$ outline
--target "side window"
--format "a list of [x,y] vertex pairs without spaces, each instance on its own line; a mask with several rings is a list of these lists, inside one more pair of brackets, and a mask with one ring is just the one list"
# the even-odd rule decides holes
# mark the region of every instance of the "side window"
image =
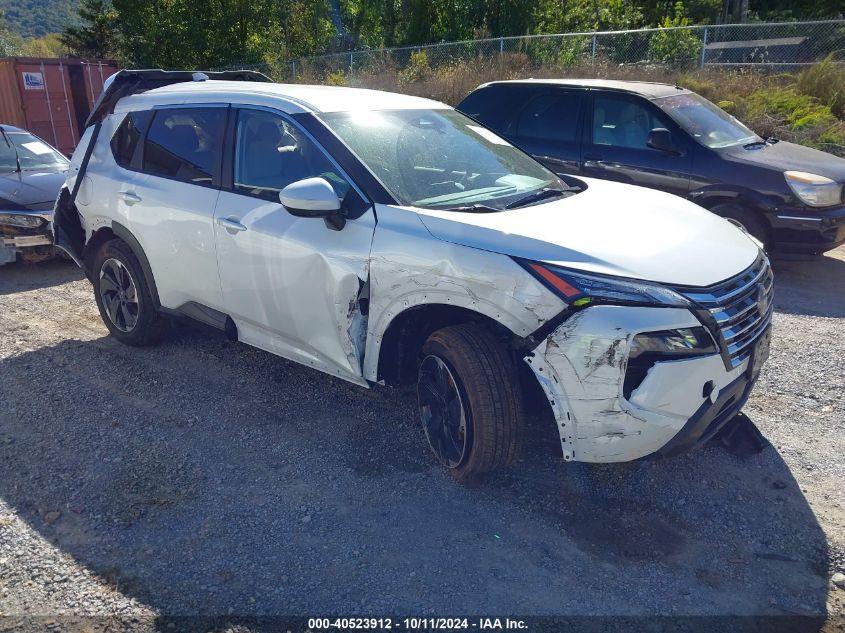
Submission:
[[281,117],[266,111],[243,109],[239,111],[235,135],[234,184],[235,191],[279,203],[279,192],[292,182],[311,177],[323,177],[332,185],[339,198],[344,198],[350,186],[318,146],[294,126]]
[[457,110],[479,121],[489,128],[500,133],[505,133],[511,122],[513,113],[517,111],[520,105],[534,93],[534,87],[529,84],[496,84],[478,89],[469,95],[457,106]]
[[530,101],[520,114],[516,126],[515,133],[517,138],[553,141],[575,141],[580,110],[581,97],[577,93],[565,91],[558,91],[539,95]]
[[157,110],[146,137],[144,147],[143,170],[150,174],[198,184],[211,184],[215,168],[219,161],[222,136],[224,132],[226,110],[222,108],[174,108]]
[[613,146],[636,149],[651,149],[646,146],[649,133],[654,127],[665,127],[665,123],[656,116],[646,103],[628,98],[617,96],[596,94],[594,101],[592,144]]
[[151,111],[129,112],[111,139],[111,147],[116,163],[122,167],[129,169],[138,144],[145,129],[152,115]]

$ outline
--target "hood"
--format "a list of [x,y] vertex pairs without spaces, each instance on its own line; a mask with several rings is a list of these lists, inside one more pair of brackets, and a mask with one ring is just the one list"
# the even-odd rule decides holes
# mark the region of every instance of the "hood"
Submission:
[[746,149],[741,146],[727,148],[721,151],[730,159],[745,163],[776,170],[781,172],[789,170],[806,172],[824,176],[840,183],[845,182],[845,160],[828,153],[801,145],[783,141],[774,144]]
[[673,195],[636,186],[584,178],[588,188],[579,194],[542,204],[493,213],[464,213],[417,209],[420,218],[431,234],[439,239],[461,245],[592,272],[677,285],[707,286],[734,276],[753,264],[760,251],[755,242],[735,226],[691,202]]
[[24,210],[39,207],[34,210],[44,210],[46,205],[54,203],[61,187],[65,181],[67,169],[59,171],[31,171],[13,172],[0,174],[0,209],[7,210]]

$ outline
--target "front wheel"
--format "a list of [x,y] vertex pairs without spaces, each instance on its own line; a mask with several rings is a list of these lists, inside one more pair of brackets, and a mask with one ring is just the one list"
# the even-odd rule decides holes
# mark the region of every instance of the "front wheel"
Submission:
[[487,331],[471,324],[446,327],[433,333],[424,344],[418,371],[417,389],[420,415],[430,447],[436,456],[460,482],[469,482],[484,474],[513,462],[519,451],[523,414],[517,373],[512,359],[505,348]]
[[120,239],[114,239],[102,245],[95,258],[93,282],[96,301],[102,319],[112,335],[123,343],[134,346],[148,345],[158,341],[166,331],[167,321],[155,308],[148,285],[139,261],[128,245]]

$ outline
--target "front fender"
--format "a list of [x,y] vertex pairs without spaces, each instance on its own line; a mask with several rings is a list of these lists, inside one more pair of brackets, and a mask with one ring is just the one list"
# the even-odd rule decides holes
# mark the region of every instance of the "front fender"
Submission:
[[706,208],[725,203],[734,203],[745,208],[752,208],[764,213],[774,211],[781,201],[758,191],[742,186],[725,183],[718,183],[699,188],[690,192],[687,197],[697,204]]
[[372,382],[377,380],[379,357],[384,336],[393,321],[406,310],[426,304],[450,305],[470,310],[490,318],[520,337],[526,337],[565,308],[565,304],[508,256],[449,243],[433,237],[426,229],[415,213],[393,207],[379,205],[378,214],[379,221],[373,242],[370,264],[370,306],[363,376]]

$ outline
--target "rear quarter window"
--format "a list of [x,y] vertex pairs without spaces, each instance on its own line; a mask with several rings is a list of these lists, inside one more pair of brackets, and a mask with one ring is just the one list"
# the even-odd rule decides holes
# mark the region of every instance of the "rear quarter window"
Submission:
[[471,93],[457,106],[457,110],[479,121],[488,127],[502,134],[507,132],[514,116],[520,110],[520,105],[533,96],[535,90],[533,86],[517,84],[513,85],[493,85],[480,88]]
[[111,139],[111,147],[116,163],[125,168],[130,168],[136,149],[146,127],[152,115],[151,111],[129,112]]

